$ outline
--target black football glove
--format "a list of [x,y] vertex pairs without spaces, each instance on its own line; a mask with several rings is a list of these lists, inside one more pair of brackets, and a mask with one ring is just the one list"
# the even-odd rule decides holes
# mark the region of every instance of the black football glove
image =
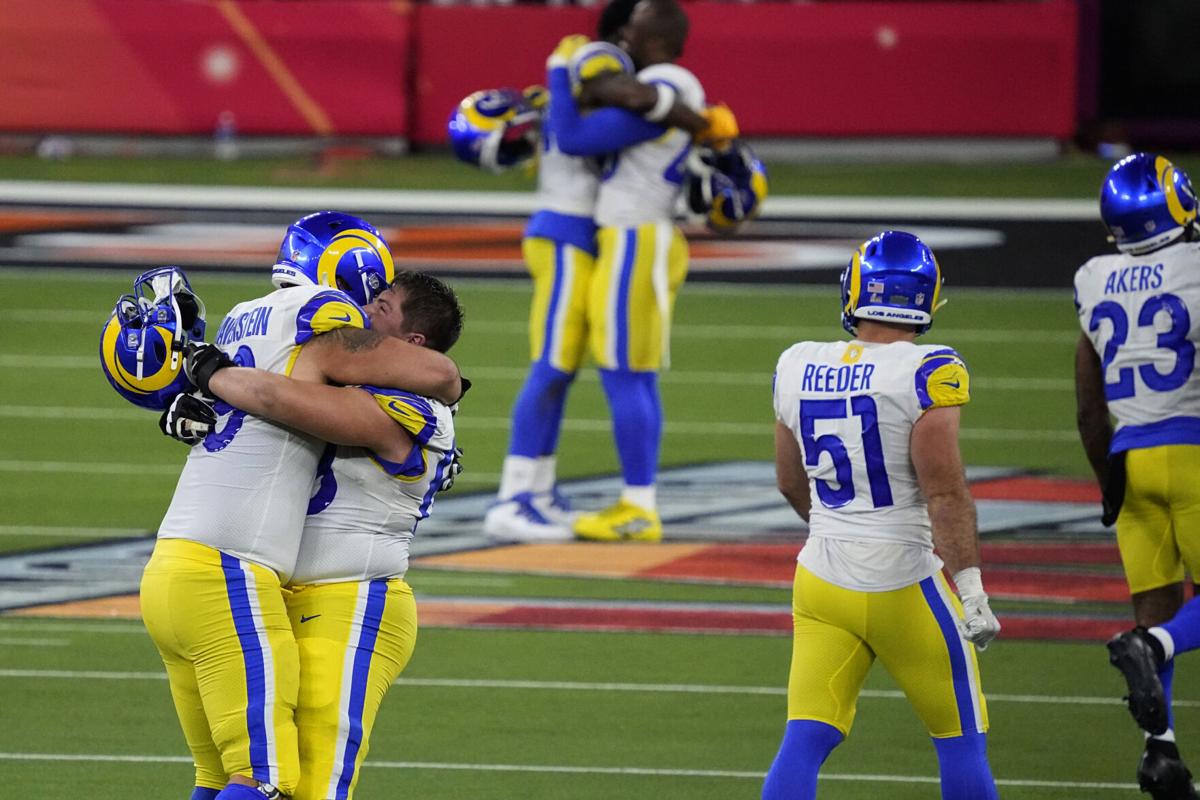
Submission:
[[205,394],[211,397],[216,396],[209,390],[209,381],[218,370],[238,365],[215,345],[202,342],[188,344],[185,350],[184,370],[189,380]]
[[438,488],[438,492],[444,492],[450,490],[453,486],[457,477],[463,470],[462,460],[463,452],[460,447],[455,447],[451,461],[442,477],[441,481]]
[[1114,524],[1118,517],[1124,500],[1126,480],[1125,452],[1109,456],[1107,479],[1102,487],[1102,525],[1109,526]]
[[182,393],[177,395],[160,417],[159,424],[163,434],[191,446],[199,443],[210,433],[217,420],[217,416],[211,402],[194,394]]

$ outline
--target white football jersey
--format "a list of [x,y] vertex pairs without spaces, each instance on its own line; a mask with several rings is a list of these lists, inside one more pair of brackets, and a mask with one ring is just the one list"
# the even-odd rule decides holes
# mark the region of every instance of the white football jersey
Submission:
[[786,350],[779,359],[775,379],[774,404],[777,419],[790,429],[801,446],[812,500],[809,538],[798,560],[818,577],[846,588],[864,591],[888,591],[920,581],[940,569],[942,563],[934,554],[926,502],[920,491],[910,454],[910,439],[914,423],[930,407],[962,405],[969,400],[969,376],[959,354],[944,346],[898,342],[887,344],[840,342],[801,342]]
[[[246,414],[224,403],[217,403],[218,423],[203,442],[192,447],[158,534],[159,538],[181,538],[204,544],[241,559],[270,568],[286,581],[295,562],[314,473],[324,444],[313,438]],[[341,327],[367,327],[364,313],[347,294],[325,287],[297,285],[233,307],[217,331],[214,343],[240,364],[287,375],[301,347],[315,335]]]
[[[621,151],[607,169],[600,185],[596,208],[596,222],[602,226],[630,227],[650,223],[673,220],[677,201],[686,177],[686,161],[691,149],[691,135],[677,128],[672,128],[658,138],[634,145]],[[650,66],[640,71],[637,78],[644,83],[671,85],[676,91],[678,101],[698,112],[704,109],[705,93],[699,81],[690,71],[676,64],[664,63]]]
[[593,159],[567,155],[559,151],[548,115],[543,118],[541,149],[538,164],[538,176],[535,200],[538,208],[562,214],[591,218],[594,214],[600,179],[599,161]]
[[1145,255],[1115,254],[1092,258],[1075,275],[1075,295],[1080,324],[1102,361],[1107,406],[1118,422],[1111,447],[1112,452],[1170,444],[1200,444],[1200,379],[1196,374],[1196,351],[1200,338],[1200,243],[1181,242]]
[[403,577],[408,567],[409,545],[419,521],[429,515],[435,496],[453,456],[456,441],[451,410],[439,401],[399,390],[365,386],[381,407],[409,433],[414,443],[408,458],[402,463],[390,462],[363,448],[328,445],[319,465],[291,584],[296,585]]

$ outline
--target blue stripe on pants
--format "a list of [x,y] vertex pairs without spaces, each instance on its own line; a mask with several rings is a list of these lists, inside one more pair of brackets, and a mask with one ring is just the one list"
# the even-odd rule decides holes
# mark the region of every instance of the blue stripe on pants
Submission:
[[970,679],[970,666],[966,661],[959,632],[954,619],[952,610],[943,599],[935,583],[937,576],[931,576],[921,581],[920,585],[925,598],[941,630],[947,649],[951,665],[953,685],[960,721],[960,727],[964,733],[978,732],[980,726],[975,717]]
[[388,588],[387,580],[372,580],[370,585],[352,669],[350,694],[347,711],[350,723],[340,776],[336,792],[336,800],[346,800],[362,740],[363,731],[362,716],[371,662],[384,610]]
[[542,351],[539,355],[539,360],[551,362],[557,342],[555,338],[555,320],[559,305],[562,300],[564,274],[565,270],[566,246],[562,242],[554,241],[554,276],[546,318]]
[[615,324],[617,369],[629,370],[629,343],[628,320],[629,290],[636,260],[638,240],[636,227],[625,231],[625,248],[623,260],[620,269]]
[[258,630],[255,625],[246,578],[239,560],[222,552],[221,560],[231,612],[243,657],[245,670],[247,695],[246,724],[250,742],[249,754],[254,780],[266,783],[273,783],[270,767],[270,756],[267,738],[265,661]]

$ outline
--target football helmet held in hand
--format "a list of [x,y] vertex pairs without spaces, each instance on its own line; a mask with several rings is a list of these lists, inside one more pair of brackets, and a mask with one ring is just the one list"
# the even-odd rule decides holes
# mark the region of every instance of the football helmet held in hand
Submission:
[[156,410],[164,410],[178,393],[192,390],[193,386],[183,371],[184,349],[189,342],[202,341],[205,331],[205,306],[192,289],[183,271],[177,267],[167,266],[146,271],[135,280],[132,293],[120,297],[102,331],[100,345],[101,367],[108,381],[120,395],[135,405]]
[[731,234],[759,213],[768,193],[767,173],[765,167],[748,146],[740,142],[733,142],[724,152],[710,147],[695,147],[689,157],[688,203],[693,212],[705,215],[707,226],[716,233]]
[[516,89],[503,88],[478,91],[464,98],[451,114],[448,124],[448,135],[455,155],[460,160],[493,172],[499,172],[527,161],[535,155],[539,136],[541,115],[530,98]]

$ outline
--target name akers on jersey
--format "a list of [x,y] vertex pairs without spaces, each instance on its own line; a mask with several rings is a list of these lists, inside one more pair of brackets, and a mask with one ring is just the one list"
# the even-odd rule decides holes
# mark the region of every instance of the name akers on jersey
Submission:
[[221,346],[235,342],[245,337],[256,335],[262,336],[267,335],[272,307],[263,305],[240,314],[236,317],[227,317],[222,323],[216,336],[215,343]]
[[1107,295],[1119,293],[1144,291],[1162,288],[1164,264],[1160,263],[1152,266],[1146,265],[1138,265],[1120,268],[1109,274],[1106,281],[1103,294]]
[[855,392],[871,390],[871,378],[875,368],[874,364],[864,363],[839,367],[828,365],[810,363],[805,365],[802,375],[801,392]]

